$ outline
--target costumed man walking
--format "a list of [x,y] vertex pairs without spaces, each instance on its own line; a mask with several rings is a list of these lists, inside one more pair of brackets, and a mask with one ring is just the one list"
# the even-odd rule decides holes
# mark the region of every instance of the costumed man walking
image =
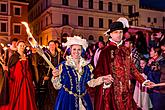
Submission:
[[[38,101],[39,110],[53,110],[54,103],[56,99],[57,94],[57,90],[55,90],[51,81],[52,74],[52,70],[48,64],[44,61],[42,57],[39,57],[38,62],[39,78],[39,84],[38,97],[37,95],[38,99],[37,101]],[[58,51],[56,47],[56,42],[54,40],[50,40],[48,43],[49,49],[45,50],[44,52],[46,56],[55,67],[60,63],[61,52]]]
[[108,40],[110,40],[110,44],[101,51],[99,59],[95,70],[94,71],[96,78],[102,76],[107,75],[111,75],[114,79],[114,81],[109,84],[107,84],[101,85],[96,88],[95,105],[95,110],[136,110],[137,106],[133,99],[133,95],[131,87],[131,79],[132,77],[139,81],[140,83],[149,87],[151,87],[154,83],[144,79],[140,74],[132,61],[130,55],[130,50],[124,46],[122,46],[123,29],[123,25],[122,22],[115,22],[111,23],[109,31],[107,31],[111,38]]

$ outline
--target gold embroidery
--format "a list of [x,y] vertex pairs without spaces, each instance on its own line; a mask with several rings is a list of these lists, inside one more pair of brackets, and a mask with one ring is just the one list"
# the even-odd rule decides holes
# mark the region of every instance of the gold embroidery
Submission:
[[63,85],[64,90],[70,94],[76,96],[74,97],[79,97],[80,98],[84,96],[87,92],[88,91],[86,91],[80,95],[75,93],[74,93],[64,86]]
[[66,68],[68,75],[70,79],[71,89],[72,91],[73,87],[72,78],[70,74],[67,66],[66,67]]
[[111,58],[114,58],[114,50],[111,50]]
[[90,63],[88,66],[89,67],[91,74],[93,70],[93,67]]
[[77,73],[82,76],[84,72],[84,68],[82,66],[82,71],[78,72],[80,71],[76,68],[75,67],[76,73]]

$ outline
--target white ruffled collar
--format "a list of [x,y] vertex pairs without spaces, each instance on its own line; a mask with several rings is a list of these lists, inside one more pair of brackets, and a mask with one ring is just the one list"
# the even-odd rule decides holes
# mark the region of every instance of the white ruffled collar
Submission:
[[90,63],[84,59],[85,58],[80,57],[80,68],[77,68],[72,56],[70,55],[71,56],[67,56],[66,59],[66,65],[70,66],[75,69],[78,74],[78,76],[79,80],[81,76],[84,72],[83,71],[83,67],[87,65],[88,64]]
[[122,46],[123,40],[122,40],[118,43],[114,41],[110,38],[109,40],[117,45],[118,48],[121,44]]
[[[76,65],[74,61],[72,56],[70,55],[66,57],[66,65],[73,67],[77,68],[76,67]],[[90,63],[91,62],[86,61],[84,58],[80,57],[80,67],[83,67]]]

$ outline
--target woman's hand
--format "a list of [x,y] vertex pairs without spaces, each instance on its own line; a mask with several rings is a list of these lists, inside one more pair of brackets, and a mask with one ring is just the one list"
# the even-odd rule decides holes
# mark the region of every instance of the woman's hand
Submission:
[[105,75],[107,76],[103,76],[103,82],[108,85],[109,84],[113,82],[114,80],[114,78],[110,75]]
[[60,74],[59,75],[59,70],[58,69],[54,69],[52,72],[52,73],[54,77],[58,77]]
[[50,79],[48,78],[50,77],[46,76],[44,77],[44,81],[46,81]]
[[146,86],[144,87],[153,88],[155,84],[155,83],[150,81],[146,82],[144,85]]
[[150,66],[154,60],[155,59],[150,58],[152,59],[149,59],[148,64],[148,66]]

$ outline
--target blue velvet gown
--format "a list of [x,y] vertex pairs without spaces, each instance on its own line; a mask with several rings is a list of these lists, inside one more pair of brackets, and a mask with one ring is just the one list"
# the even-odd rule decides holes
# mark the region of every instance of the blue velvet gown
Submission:
[[[93,110],[92,105],[92,103],[89,95],[86,88],[87,82],[91,80],[92,72],[91,74],[91,69],[93,69],[91,65],[90,64],[86,65],[83,66],[82,71],[81,73],[78,73],[78,71],[76,71],[74,67],[67,65],[66,62],[63,62],[61,67],[61,71],[60,82],[62,85],[59,91],[54,108],[54,110],[80,110],[79,100],[81,100],[83,105],[84,106],[86,110]],[[78,74],[81,74],[80,81],[78,78]]]

